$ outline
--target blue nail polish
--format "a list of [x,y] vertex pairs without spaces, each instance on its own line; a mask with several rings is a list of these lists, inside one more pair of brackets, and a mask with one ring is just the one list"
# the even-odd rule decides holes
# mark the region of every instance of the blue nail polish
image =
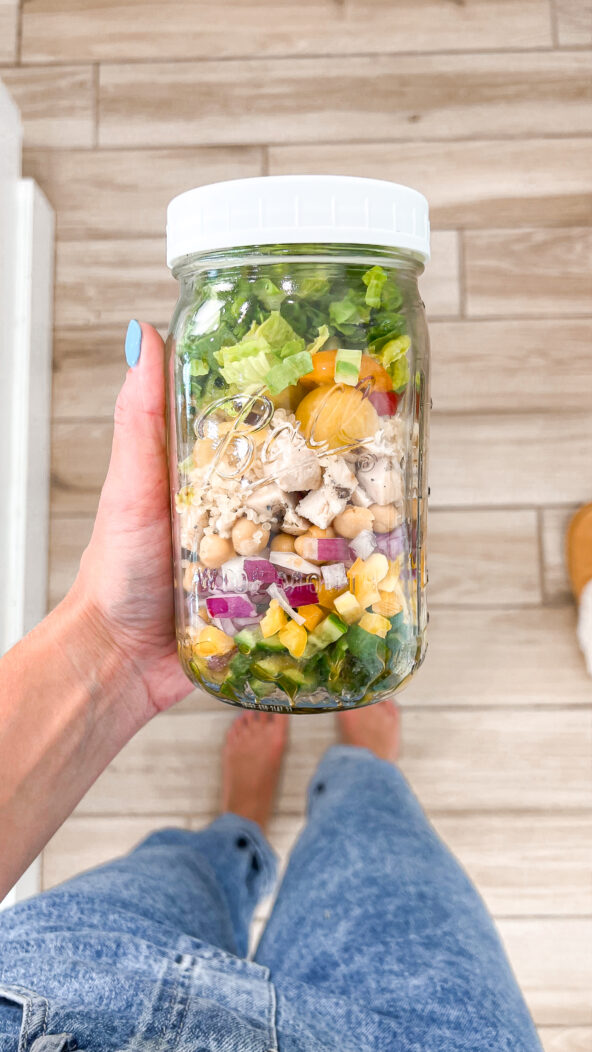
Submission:
[[125,355],[127,363],[130,367],[135,367],[140,359],[142,335],[141,325],[135,320],[131,320],[128,326],[125,341]]

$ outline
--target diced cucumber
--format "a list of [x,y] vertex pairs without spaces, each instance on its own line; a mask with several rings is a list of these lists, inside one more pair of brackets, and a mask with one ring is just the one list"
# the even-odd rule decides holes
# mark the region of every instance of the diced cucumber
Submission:
[[228,676],[227,678],[237,682],[242,683],[249,672],[251,661],[249,655],[240,652],[231,659],[228,668]]
[[294,695],[298,689],[314,690],[318,684],[317,678],[312,671],[308,671],[300,668],[294,665],[285,669],[285,670],[280,676],[278,681],[280,686],[290,695]]
[[270,681],[266,681],[253,678],[248,681],[253,692],[258,699],[265,698],[274,689]]
[[335,614],[331,613],[322,621],[318,625],[309,636],[309,642],[313,642],[314,646],[323,649],[330,644],[337,641],[343,634],[347,632],[347,625]]
[[387,653],[387,647],[384,640],[379,636],[368,633],[357,625],[352,625],[348,630],[346,640],[349,652],[368,670],[369,681],[373,679],[384,669]]
[[267,653],[271,654],[282,653],[287,653],[287,649],[281,641],[279,637],[279,632],[266,638],[263,638],[257,643],[256,648],[257,653]]
[[337,351],[334,372],[334,378],[336,383],[344,383],[355,387],[358,382],[362,357],[362,350],[339,348]]
[[252,653],[262,640],[262,633],[259,627],[254,628],[244,628],[235,636],[234,641],[239,650],[244,654]]
[[259,679],[267,681],[274,680],[278,680],[280,676],[291,664],[291,660],[287,658],[277,655],[259,658],[253,662],[252,669],[253,675]]

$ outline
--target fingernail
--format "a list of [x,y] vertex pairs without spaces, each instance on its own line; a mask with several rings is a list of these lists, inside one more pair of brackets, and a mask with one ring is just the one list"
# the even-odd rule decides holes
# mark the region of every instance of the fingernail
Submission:
[[142,331],[139,322],[135,320],[131,320],[128,326],[125,341],[125,355],[127,363],[130,367],[135,367],[140,359],[142,335]]

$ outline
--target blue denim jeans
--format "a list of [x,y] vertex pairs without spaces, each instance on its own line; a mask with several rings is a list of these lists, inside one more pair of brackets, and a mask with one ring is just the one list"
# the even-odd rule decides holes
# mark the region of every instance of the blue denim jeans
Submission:
[[274,887],[277,861],[257,826],[234,815],[224,815],[200,833],[174,829],[154,833],[127,856],[75,878],[0,915],[0,1052],[207,1052],[534,1052],[540,1052],[538,1038],[494,928],[474,887],[433,830],[399,770],[359,748],[337,746],[329,750],[316,772],[309,793],[309,821],[293,852],[254,960],[246,960],[249,924],[258,901]]

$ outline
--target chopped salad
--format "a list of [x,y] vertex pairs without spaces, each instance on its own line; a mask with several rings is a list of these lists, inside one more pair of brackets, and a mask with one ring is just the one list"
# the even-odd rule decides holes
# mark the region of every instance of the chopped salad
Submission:
[[181,410],[177,419],[177,477],[174,488],[176,531],[182,554],[183,615],[178,650],[189,678],[228,701],[277,709],[310,709],[366,703],[391,693],[412,671],[416,656],[416,590],[412,524],[406,517],[406,475],[419,430],[401,406],[415,396],[409,361],[410,342],[401,291],[394,274],[380,265],[283,264],[213,270],[202,274],[181,320],[174,359]]

